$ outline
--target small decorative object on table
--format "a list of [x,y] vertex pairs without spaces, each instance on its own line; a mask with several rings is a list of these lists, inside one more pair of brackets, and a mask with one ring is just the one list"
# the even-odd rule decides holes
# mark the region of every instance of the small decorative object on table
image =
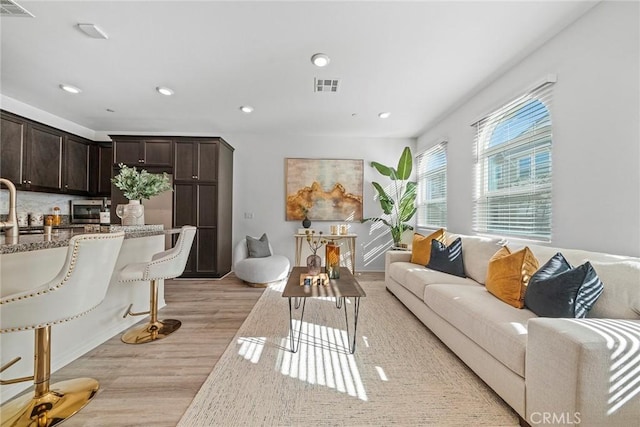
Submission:
[[141,203],[141,199],[148,199],[172,188],[167,173],[157,174],[152,174],[143,169],[139,173],[135,167],[128,167],[120,162],[120,172],[111,181],[117,188],[123,191],[123,195],[129,200],[129,205],[117,205],[116,213],[121,219],[122,225],[144,225],[144,207]]
[[331,241],[326,244],[326,271],[330,279],[338,279],[340,276],[340,246],[334,242]]
[[300,274],[300,286],[329,286],[329,276],[325,273],[321,273],[317,275],[305,274]]
[[318,275],[321,270],[321,258],[317,254],[317,250],[325,244],[326,240],[322,236],[321,230],[318,237],[315,237],[315,231],[309,232],[308,230],[306,233],[306,239],[313,254],[307,257],[307,267],[309,275]]
[[307,229],[311,226],[311,222],[308,217],[308,209],[304,206],[300,205],[300,207],[303,213],[304,217],[302,223],[303,227],[306,229]]

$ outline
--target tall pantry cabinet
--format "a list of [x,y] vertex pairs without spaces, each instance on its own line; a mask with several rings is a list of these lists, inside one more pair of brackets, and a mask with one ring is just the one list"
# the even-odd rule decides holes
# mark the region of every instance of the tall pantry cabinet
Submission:
[[198,229],[189,260],[182,277],[221,277],[232,270],[232,200],[233,154],[234,149],[221,138],[181,138],[174,141],[174,202],[173,215],[175,228],[190,224],[195,225]]
[[[173,204],[172,208],[173,226],[177,228],[187,225],[197,226],[197,231],[186,268],[181,278],[220,278],[232,270],[232,198],[233,176],[233,148],[220,137],[178,137],[164,136],[160,137],[128,136],[114,135],[113,174],[117,174],[119,169],[116,165],[121,162],[153,173],[166,172],[173,175]],[[120,191],[112,185],[112,210],[116,203],[126,203]]]

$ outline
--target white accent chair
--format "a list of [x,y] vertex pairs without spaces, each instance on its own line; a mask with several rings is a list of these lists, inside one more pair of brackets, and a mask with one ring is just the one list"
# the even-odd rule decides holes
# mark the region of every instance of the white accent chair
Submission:
[[197,228],[193,226],[183,226],[174,248],[155,254],[149,262],[128,264],[120,271],[119,282],[127,282],[150,281],[150,306],[149,311],[141,312],[131,312],[132,305],[129,306],[123,317],[150,314],[150,319],[147,324],[135,326],[127,331],[120,340],[129,344],[142,344],[162,339],[179,329],[182,323],[178,320],[172,319],[157,320],[158,304],[158,280],[177,278],[183,273],[186,265]]
[[246,239],[242,239],[234,248],[233,261],[235,275],[240,279],[255,287],[265,287],[269,283],[279,281],[284,279],[288,276],[290,268],[290,262],[287,257],[273,254],[273,248],[269,242],[269,248],[272,255],[267,257],[257,258],[250,258]]
[[[50,385],[51,343],[51,326],[78,318],[100,305],[105,298],[124,236],[124,232],[105,234],[85,234],[71,237],[65,263],[56,277],[46,284],[27,291],[6,296],[0,299],[0,334],[35,329],[34,372],[33,376],[0,381],[3,385],[33,380],[35,385],[34,393],[21,396],[4,404],[1,409],[2,426],[48,426],[60,423],[83,408],[97,392],[99,385],[97,380],[90,378],[80,378],[64,381]],[[0,368],[0,373],[19,361],[19,357]]]

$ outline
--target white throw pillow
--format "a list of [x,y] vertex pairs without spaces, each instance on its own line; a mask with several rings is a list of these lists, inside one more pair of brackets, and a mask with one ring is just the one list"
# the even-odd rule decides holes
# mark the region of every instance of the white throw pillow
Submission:
[[629,260],[614,262],[606,262],[590,261],[593,267],[604,285],[604,291],[594,305],[587,317],[594,318],[639,319],[640,319],[640,262]]

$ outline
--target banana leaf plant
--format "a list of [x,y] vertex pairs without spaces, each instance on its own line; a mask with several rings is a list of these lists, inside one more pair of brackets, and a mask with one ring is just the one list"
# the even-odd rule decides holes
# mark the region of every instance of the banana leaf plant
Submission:
[[408,223],[416,212],[415,202],[416,198],[416,182],[408,181],[411,175],[413,163],[413,158],[409,147],[405,147],[398,162],[397,169],[374,161],[370,163],[380,174],[388,178],[392,181],[388,193],[379,182],[371,182],[377,192],[379,201],[384,215],[383,217],[362,218],[362,222],[372,221],[373,222],[381,222],[390,228],[394,246],[399,246],[403,232],[407,230],[413,230],[413,226]]

